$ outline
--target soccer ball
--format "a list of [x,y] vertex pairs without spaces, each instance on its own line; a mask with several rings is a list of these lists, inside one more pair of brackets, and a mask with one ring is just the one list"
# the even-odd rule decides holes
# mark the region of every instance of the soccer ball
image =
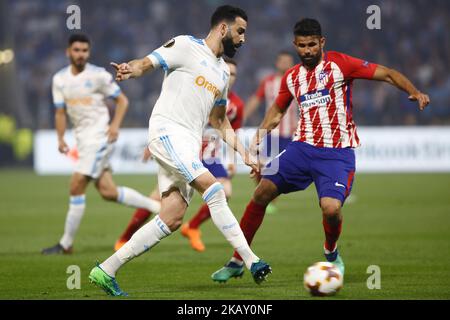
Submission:
[[304,275],[304,287],[311,295],[316,296],[330,296],[335,294],[342,288],[343,284],[343,275],[336,266],[329,262],[318,262],[313,265],[309,267],[306,271]]

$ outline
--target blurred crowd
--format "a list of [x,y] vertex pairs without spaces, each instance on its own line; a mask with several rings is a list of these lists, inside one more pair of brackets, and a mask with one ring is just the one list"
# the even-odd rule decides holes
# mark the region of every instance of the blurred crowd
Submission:
[[[430,108],[421,114],[417,110],[417,105],[409,101],[406,95],[389,85],[365,81],[354,82],[354,114],[358,125],[437,125],[450,124],[450,38],[447,33],[450,29],[450,2],[446,0],[377,0],[317,0],[313,1],[293,0],[238,1],[249,15],[249,25],[246,45],[237,53],[238,69],[238,79],[234,89],[245,101],[256,91],[260,79],[273,70],[275,57],[280,50],[290,50],[294,54],[292,44],[292,29],[296,21],[303,17],[314,17],[320,21],[327,40],[326,48],[343,52],[394,68],[405,74],[423,91],[429,94],[432,102]],[[92,63],[102,66],[113,72],[109,65],[110,61],[121,62],[144,56],[174,36],[187,33],[203,39],[209,29],[209,18],[216,7],[227,2],[215,0],[194,0],[190,1],[170,0],[107,0],[101,1],[79,0],[41,0],[37,1],[19,0],[8,0],[8,14],[11,19],[18,81],[25,96],[26,112],[19,115],[29,119],[17,119],[17,123],[26,123],[34,129],[53,128],[53,109],[51,101],[51,79],[53,74],[68,63],[64,51],[70,31],[66,27],[67,7],[73,3],[81,7],[81,31],[89,35],[93,41]],[[163,74],[162,70],[137,81],[129,81],[120,85],[131,101],[124,127],[146,127],[153,105],[159,94]],[[381,30],[370,30],[366,27],[367,7],[375,3],[381,8]],[[264,108],[260,108],[259,113],[247,121],[246,125],[257,125],[263,116]]]

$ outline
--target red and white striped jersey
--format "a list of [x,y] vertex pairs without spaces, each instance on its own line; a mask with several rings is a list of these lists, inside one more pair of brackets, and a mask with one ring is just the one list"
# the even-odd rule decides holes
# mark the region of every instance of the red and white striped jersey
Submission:
[[352,84],[354,79],[372,79],[377,65],[372,63],[337,52],[330,51],[325,53],[322,61],[314,69],[309,71],[301,64],[296,65],[285,73],[281,83],[279,94],[276,100],[277,105],[283,110],[289,107],[293,99],[297,101],[300,115],[294,140],[305,142],[318,147],[344,148],[348,147],[355,148],[360,144],[352,114]]
[[[275,74],[271,74],[263,79],[260,84],[255,94],[259,99],[265,99],[266,108],[266,112],[272,105],[275,101],[279,92],[282,76]],[[297,127],[298,117],[298,113],[296,108],[292,107],[287,110],[285,114],[277,128],[275,128],[279,130],[279,136],[292,139],[293,136]]]

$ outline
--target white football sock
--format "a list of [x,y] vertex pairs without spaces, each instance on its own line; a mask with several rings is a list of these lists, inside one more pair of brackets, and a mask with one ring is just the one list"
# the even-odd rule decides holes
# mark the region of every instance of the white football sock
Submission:
[[216,182],[207,189],[202,196],[204,201],[206,202],[210,210],[212,220],[218,229],[220,230],[227,240],[239,254],[242,258],[247,268],[250,269],[252,263],[259,261],[259,258],[252,252],[236,219],[228,206],[222,184]]
[[70,199],[69,209],[66,217],[64,233],[59,243],[65,249],[69,249],[73,244],[75,236],[79,228],[80,223],[84,214],[85,208],[85,195],[81,195],[77,196],[71,196]]
[[171,232],[165,223],[157,216],[146,224],[135,233],[128,242],[121,247],[118,251],[109,258],[103,262],[99,267],[112,277],[114,277],[119,268],[126,263],[136,257],[149,250],[157,244],[164,238],[170,235]]
[[118,195],[117,202],[133,207],[138,208],[143,208],[148,210],[153,213],[158,214],[161,206],[159,201],[154,200],[141,194],[133,189],[126,187],[121,186],[117,188]]

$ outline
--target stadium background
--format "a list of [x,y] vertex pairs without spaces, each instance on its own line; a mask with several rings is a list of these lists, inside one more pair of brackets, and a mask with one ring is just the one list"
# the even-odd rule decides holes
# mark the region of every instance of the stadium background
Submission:
[[[107,67],[110,61],[124,61],[144,56],[175,35],[186,33],[205,38],[210,16],[215,7],[226,2],[214,0],[177,1],[113,0],[98,1],[16,0],[0,0],[0,214],[2,234],[0,253],[11,265],[0,272],[4,285],[16,265],[29,253],[38,266],[40,257],[31,253],[37,251],[20,244],[19,232],[27,230],[38,246],[57,239],[62,228],[67,199],[67,177],[43,177],[33,174],[33,136],[40,129],[54,129],[50,87],[52,74],[67,64],[64,52],[69,31],[66,27],[66,8],[72,4],[80,5],[82,31],[93,39],[91,63]],[[261,0],[238,2],[249,14],[247,42],[237,55],[239,74],[234,90],[246,101],[256,89],[261,78],[273,70],[273,64],[278,50],[292,50],[292,26],[302,16],[314,17],[321,21],[329,50],[336,50],[392,67],[404,73],[424,92],[429,94],[432,102],[430,108],[419,114],[416,104],[409,101],[405,95],[389,85],[364,81],[356,82],[354,88],[354,115],[357,125],[371,127],[399,126],[412,128],[434,126],[448,130],[450,123],[450,36],[450,2],[444,0],[380,1],[321,0],[315,1]],[[450,298],[449,265],[450,204],[448,198],[450,175],[446,174],[361,175],[356,186],[356,203],[347,210],[356,215],[364,211],[356,221],[349,218],[345,228],[363,227],[370,221],[375,223],[374,246],[380,249],[384,245],[424,252],[420,259],[399,259],[403,271],[422,276],[427,272],[437,272],[434,276],[421,278],[420,285],[428,284],[427,290],[421,291],[401,272],[390,277],[406,281],[407,287],[387,292],[375,298]],[[131,104],[123,125],[127,128],[145,128],[161,86],[162,72],[157,72],[141,80],[122,83],[121,87],[130,99]],[[92,193],[92,215],[111,213],[121,217],[112,222],[113,233],[103,230],[104,240],[93,235],[102,223],[98,217],[83,223],[84,231],[80,233],[80,249],[89,248],[83,257],[87,269],[93,258],[92,253],[105,255],[107,244],[112,241],[129,217],[123,210],[102,202]],[[321,239],[316,203],[314,189],[302,195],[288,197],[279,207],[293,214],[280,215],[278,222],[290,222],[297,210],[311,210],[311,217],[299,224],[301,229],[311,221],[314,232],[310,231],[312,239]],[[239,176],[236,199],[232,204],[238,217],[249,198],[252,185],[245,177]],[[366,8],[373,3],[381,7],[381,30],[366,29]],[[154,177],[119,176],[118,180],[135,186],[146,193],[155,181]],[[1,298],[15,297],[44,298],[25,285],[23,291],[9,286]],[[219,235],[209,225],[204,232],[211,237],[213,250],[220,246],[222,252],[228,252]],[[260,298],[297,298],[299,293],[293,289],[284,295],[273,290],[273,295],[255,295]],[[227,256],[210,256],[211,265],[204,266],[206,275]],[[264,108],[260,108],[258,114],[247,122],[248,127],[258,125],[264,114]],[[169,289],[161,295],[151,295],[142,297],[173,298]],[[241,289],[239,298],[253,297],[247,287]],[[71,298],[70,292],[61,289],[55,297]],[[104,241],[102,251],[95,251],[93,241]],[[222,296],[212,291],[212,296],[230,298],[235,293],[228,291]],[[171,245],[186,246],[184,239],[176,239]],[[305,267],[312,261],[301,257],[299,265]],[[158,261],[166,267],[168,257],[162,255]],[[426,258],[427,262],[418,269],[411,267]],[[180,249],[180,256],[188,259],[194,257]],[[36,201],[36,207],[31,211],[25,204]],[[261,234],[261,241],[272,237],[272,233]],[[441,264],[437,271],[432,271],[433,261]],[[299,204],[297,199],[309,199],[310,204]],[[359,270],[364,274],[366,263],[364,258]],[[354,285],[365,280],[354,276]],[[302,267],[296,266],[296,276],[302,273]],[[359,236],[348,231],[348,239]],[[187,298],[180,293],[175,293],[175,297]],[[69,260],[58,260],[61,266]],[[358,297],[347,292],[347,298]],[[386,188],[384,196],[378,189]],[[371,241],[365,248],[373,248]],[[16,226],[23,223],[25,230]],[[44,240],[42,233],[50,234]],[[39,188],[46,186],[48,192]]]

